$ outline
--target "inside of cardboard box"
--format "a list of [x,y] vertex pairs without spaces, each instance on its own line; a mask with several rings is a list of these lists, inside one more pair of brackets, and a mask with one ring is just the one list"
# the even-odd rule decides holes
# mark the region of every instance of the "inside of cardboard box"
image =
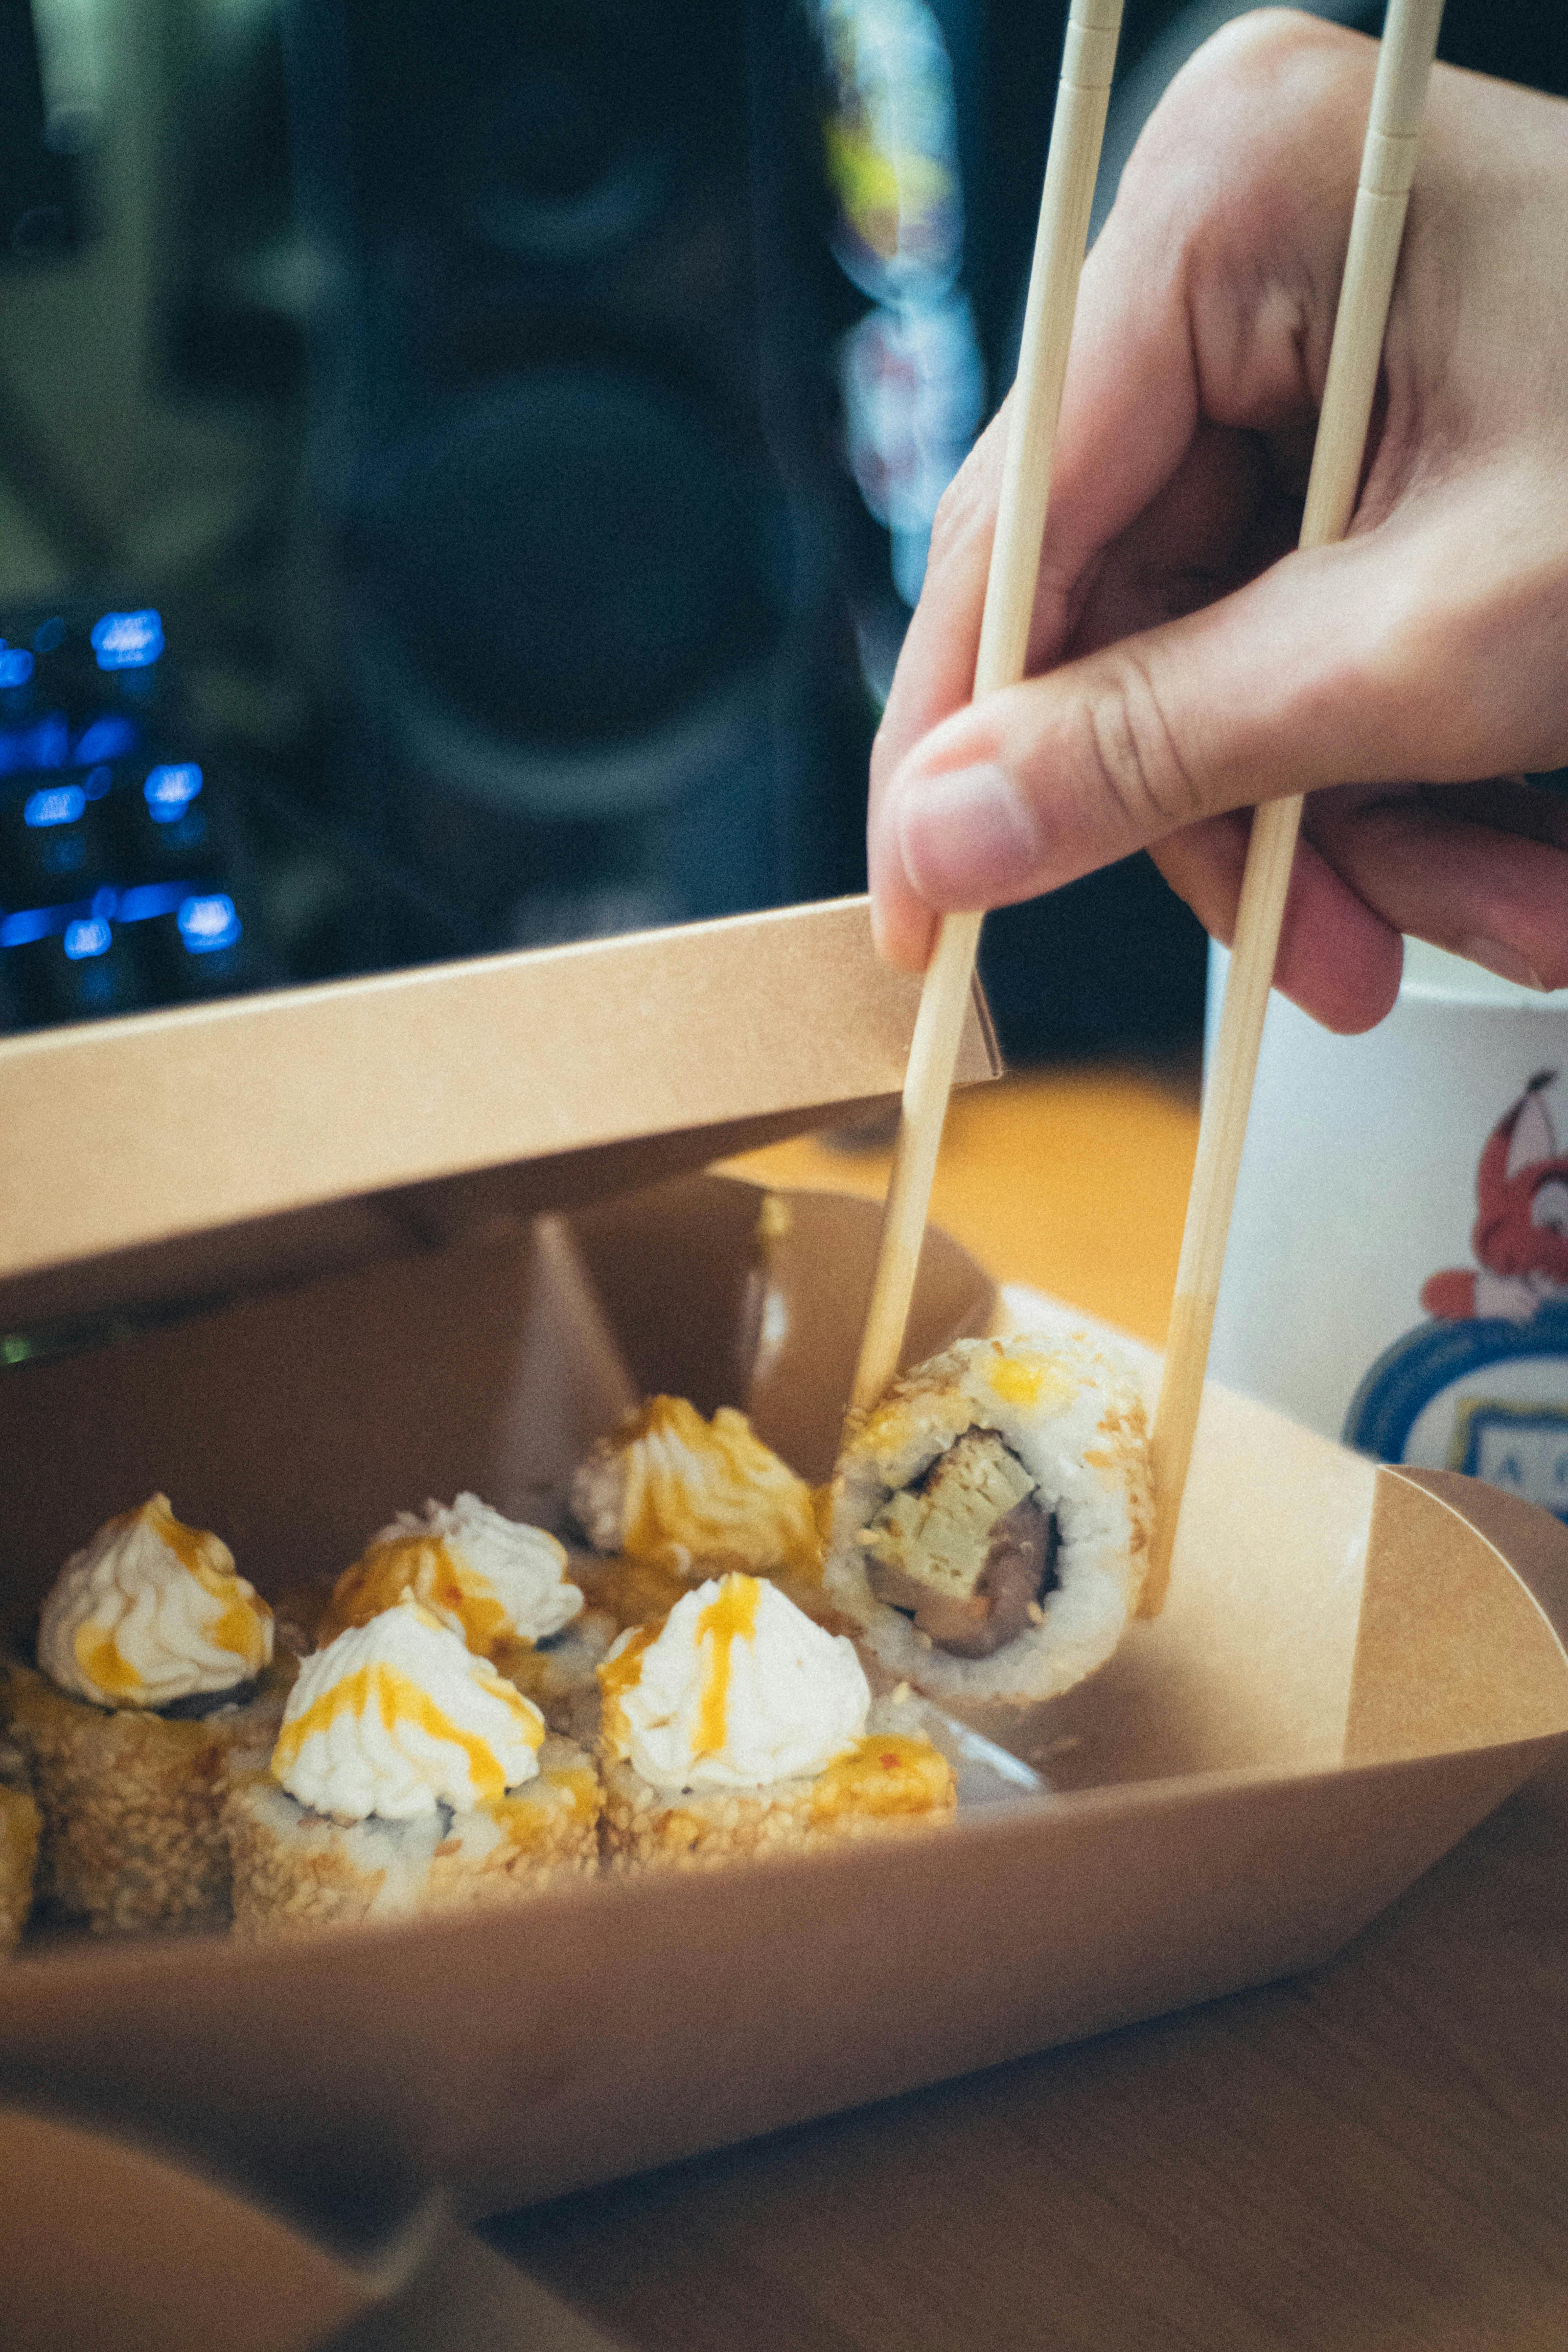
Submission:
[[[574,1463],[620,1412],[626,1394],[542,1222],[531,1233],[468,1240],[259,1296],[61,1358],[5,1370],[3,1466],[11,1500],[5,1568],[5,1623],[14,1630],[27,1622],[64,1559],[110,1514],[161,1486],[186,1518],[219,1530],[264,1593],[329,1582],[399,1506],[470,1487],[512,1516],[555,1520]],[[826,1475],[849,1374],[858,1298],[845,1282],[842,1244],[852,1230],[864,1284],[870,1278],[863,1204],[802,1195],[760,1244],[761,1192],[726,1179],[674,1179],[573,1218],[578,1262],[636,1385],[690,1395],[708,1412],[721,1402],[752,1406],[763,1433],[811,1477]],[[993,1286],[954,1243],[931,1235],[909,1344],[917,1356],[985,1326]]]
[[[3,1457],[8,1503],[3,1621],[24,1630],[63,1559],[111,1513],[161,1486],[185,1517],[221,1531],[246,1573],[274,1601],[324,1588],[396,1508],[470,1487],[511,1515],[558,1523],[570,1468],[635,1393],[657,1390],[747,1407],[764,1438],[811,1481],[829,1474],[875,1250],[876,1209],[843,1196],[770,1196],[728,1178],[684,1176],[574,1211],[563,1249],[558,1221],[339,1273],[66,1358],[5,1371]],[[1430,1707],[1416,1732],[1378,1722],[1373,1691],[1400,1678],[1399,1642],[1387,1633],[1356,1659],[1374,1468],[1240,1399],[1214,1391],[1206,1409],[1170,1601],[1159,1620],[1134,1624],[1109,1667],[1059,1701],[1026,1712],[975,1711],[974,1727],[1028,1762],[1058,1791],[1230,1769],[1309,1769],[1342,1759],[1355,1686],[1359,1752],[1433,1734]],[[906,1360],[915,1361],[994,1318],[994,1286],[955,1243],[933,1232],[925,1253]],[[1377,1591],[1408,1591],[1414,1547],[1446,1559],[1450,1616],[1475,1585],[1477,1537],[1430,1500],[1426,1520],[1405,1507]],[[1427,1683],[1447,1675],[1448,1727],[1498,1737],[1484,1695],[1440,1642],[1423,1665]],[[1561,1657],[1540,1651],[1541,1720],[1561,1701]]]
[[[977,1806],[967,1830],[730,1870],[551,1889],[528,1906],[321,1937],[287,1951],[200,1937],[21,1958],[0,2001],[0,2085],[8,2096],[141,2126],[300,2196],[398,2195],[430,2180],[460,2180],[478,2210],[544,2195],[1280,1975],[1334,1950],[1529,1771],[1548,1735],[1568,1729],[1568,1532],[1540,1516],[1489,1542],[1455,1499],[1390,1475],[1224,1391],[1211,1391],[1167,1610],[1133,1628],[1108,1670],[1052,1708],[995,1727],[1060,1792]],[[700,1177],[580,1213],[563,1251],[552,1229],[361,1269],[82,1355],[0,1374],[0,1469],[8,1492],[5,1594],[13,1623],[25,1622],[66,1551],[128,1496],[167,1483],[183,1510],[220,1528],[264,1590],[330,1578],[397,1505],[469,1484],[510,1510],[548,1509],[579,1449],[644,1380],[676,1380],[706,1402],[745,1402],[810,1475],[830,1457],[878,1228],[874,1208],[793,1196],[757,1230],[764,1195]],[[990,1318],[992,1286],[950,1241],[931,1237],[911,1348],[923,1352]],[[759,2047],[758,2014],[788,2021]]]
[[[1525,1522],[1491,1506],[1492,1491],[1449,1473],[1415,1478],[1387,1473],[1381,1477],[1362,1601],[1343,1751],[1349,1762],[1427,1754],[1510,1738],[1546,1738],[1568,1728],[1568,1664],[1561,1628],[1568,1627],[1568,1536],[1547,1514],[1524,1507]],[[1502,1517],[1504,1550],[1483,1525]]]

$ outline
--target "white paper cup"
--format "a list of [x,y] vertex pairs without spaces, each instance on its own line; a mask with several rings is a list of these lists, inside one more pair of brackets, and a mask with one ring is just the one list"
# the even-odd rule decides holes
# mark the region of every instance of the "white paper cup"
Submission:
[[[1470,1471],[1568,1517],[1568,991],[1539,995],[1422,944],[1410,941],[1398,1004],[1380,1027],[1362,1037],[1334,1037],[1278,995],[1269,1003],[1212,1348],[1211,1375],[1383,1460]],[[1217,949],[1210,955],[1210,1045],[1229,957]]]

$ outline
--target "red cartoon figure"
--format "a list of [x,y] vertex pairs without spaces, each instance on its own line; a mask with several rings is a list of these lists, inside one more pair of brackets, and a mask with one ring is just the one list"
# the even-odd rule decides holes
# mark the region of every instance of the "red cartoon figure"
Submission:
[[1562,1154],[1542,1093],[1559,1073],[1546,1070],[1532,1077],[1523,1096],[1507,1112],[1489,1137],[1479,1164],[1477,1184],[1479,1213],[1470,1238],[1479,1270],[1446,1269],[1429,1277],[1420,1292],[1421,1306],[1435,1318],[1500,1318],[1523,1323],[1548,1302],[1568,1300],[1568,1155]]

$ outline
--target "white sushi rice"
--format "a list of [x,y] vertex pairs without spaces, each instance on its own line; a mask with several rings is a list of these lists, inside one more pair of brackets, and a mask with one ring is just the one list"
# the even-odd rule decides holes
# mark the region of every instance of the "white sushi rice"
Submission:
[[[1065,1339],[967,1339],[901,1377],[851,1439],[838,1465],[825,1581],[830,1598],[863,1628],[862,1641],[883,1668],[939,1700],[1029,1704],[1056,1696],[1105,1664],[1121,1636],[1142,1582],[1152,1524],[1145,1415],[1136,1380],[1116,1357],[1076,1332]],[[970,1429],[995,1431],[1036,1481],[1036,1501],[1058,1522],[1057,1585],[1043,1598],[1040,1621],[985,1658],[959,1657],[943,1650],[871,1591],[861,1537],[897,1490],[916,1481]]]

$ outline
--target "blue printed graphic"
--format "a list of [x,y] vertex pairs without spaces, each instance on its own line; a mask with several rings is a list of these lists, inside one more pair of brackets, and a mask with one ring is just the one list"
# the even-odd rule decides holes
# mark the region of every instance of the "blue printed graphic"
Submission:
[[1493,1318],[1426,1323],[1395,1341],[1371,1368],[1352,1401],[1343,1431],[1344,1443],[1385,1462],[1414,1461],[1466,1471],[1542,1506],[1568,1522],[1568,1406],[1552,1402],[1552,1392],[1568,1400],[1568,1304],[1552,1300],[1525,1322]]
[[1488,1135],[1478,1162],[1472,1266],[1441,1268],[1420,1285],[1420,1302],[1433,1319],[1400,1338],[1372,1365],[1351,1402],[1343,1442],[1384,1461],[1458,1470],[1487,1481],[1568,1519],[1568,1166],[1547,1099],[1560,1072],[1545,1068],[1532,1076]]

